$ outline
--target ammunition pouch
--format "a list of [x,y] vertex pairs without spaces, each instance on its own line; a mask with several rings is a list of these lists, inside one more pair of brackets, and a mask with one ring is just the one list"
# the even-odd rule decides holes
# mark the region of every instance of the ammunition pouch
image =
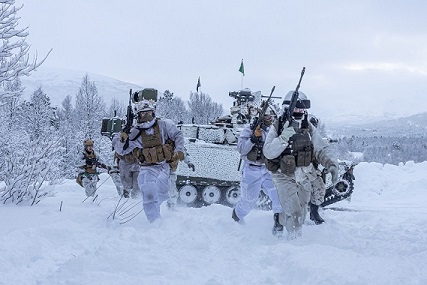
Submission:
[[136,157],[135,157],[133,152],[131,152],[127,154],[122,156],[120,154],[119,157],[120,159],[126,161],[128,163],[133,164],[131,163],[136,163],[137,161]]
[[296,167],[302,167],[309,166],[314,160],[313,149],[313,145],[311,141],[310,135],[307,133],[298,133],[293,135],[290,139],[290,148],[285,149],[285,151],[277,158],[272,160],[266,159],[265,162],[267,169],[272,172],[276,172],[280,168],[282,173],[289,176],[294,174]]
[[145,159],[140,148],[137,148],[133,149],[132,153],[134,157],[136,160],[136,162],[142,163],[146,160]]
[[91,174],[96,174],[96,167],[88,166],[87,165],[85,169],[86,173]]
[[263,162],[264,160],[264,156],[262,150],[262,146],[260,146],[254,145],[251,150],[247,155],[247,159],[253,162],[259,162],[259,161]]
[[304,133],[299,133],[295,134],[290,138],[292,147],[292,154],[295,156],[296,166],[299,167],[309,166],[313,159],[314,161],[313,150],[313,144],[312,144],[310,135],[306,132],[302,132]]
[[172,146],[168,144],[163,144],[165,145],[154,146],[156,147],[145,148],[139,151],[136,157],[137,157],[140,162],[144,162],[148,164],[155,164],[167,160],[165,161],[171,162],[172,160],[173,154],[173,150]]
[[312,158],[312,151],[311,150],[307,151],[298,151],[296,155],[295,154],[296,166],[301,167],[302,167],[310,165]]
[[274,173],[275,171],[276,173],[280,166],[280,157],[276,158],[271,160],[266,158],[265,157],[265,162],[266,168],[270,171]]
[[283,155],[280,159],[279,165],[280,165],[281,172],[286,175],[290,176],[294,174],[297,166],[296,164],[295,157],[292,155]]

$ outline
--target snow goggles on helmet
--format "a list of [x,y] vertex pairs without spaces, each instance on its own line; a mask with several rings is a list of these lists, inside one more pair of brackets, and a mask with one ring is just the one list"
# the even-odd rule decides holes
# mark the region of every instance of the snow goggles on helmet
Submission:
[[[309,109],[311,106],[310,100],[306,99],[300,100],[301,99],[297,100],[295,108],[305,109]],[[283,103],[285,105],[290,105],[290,100],[284,100]]]

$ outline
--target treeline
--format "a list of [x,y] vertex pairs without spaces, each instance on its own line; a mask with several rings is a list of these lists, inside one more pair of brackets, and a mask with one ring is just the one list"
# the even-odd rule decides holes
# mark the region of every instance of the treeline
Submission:
[[[2,146],[0,150],[0,181],[4,182],[5,186],[0,186],[0,201],[18,203],[29,201],[34,204],[48,192],[43,192],[43,184],[47,181],[55,183],[64,178],[71,179],[76,176],[77,168],[83,147],[82,143],[85,138],[92,138],[95,142],[94,149],[102,160],[108,164],[112,163],[113,155],[110,139],[106,137],[102,137],[100,132],[103,118],[110,118],[115,115],[124,119],[127,106],[123,103],[114,98],[107,104],[97,90],[96,83],[90,80],[89,76],[85,75],[82,79],[81,85],[76,87],[76,92],[74,96],[69,95],[65,97],[60,107],[52,107],[48,96],[41,87],[34,91],[29,101],[21,100],[22,88],[19,77],[4,85],[4,94],[15,94],[11,96],[2,96],[2,104],[0,108],[0,142]],[[185,102],[167,89],[159,98],[155,115],[177,122],[207,124],[223,114],[222,105],[213,102],[209,95],[204,93],[191,93],[189,101]]]
[[365,137],[354,136],[338,139],[335,143],[341,159],[348,160],[352,160],[358,162],[362,161],[369,162],[377,162],[385,164],[396,164],[409,161],[420,162],[427,161],[427,136],[421,137],[405,137],[393,136],[387,137],[381,136],[375,137]]

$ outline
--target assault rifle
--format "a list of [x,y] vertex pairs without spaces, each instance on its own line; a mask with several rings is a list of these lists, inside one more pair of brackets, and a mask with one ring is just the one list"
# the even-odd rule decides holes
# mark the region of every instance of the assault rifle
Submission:
[[250,127],[253,132],[255,130],[257,126],[261,126],[262,122],[263,122],[263,118],[268,107],[270,99],[272,98],[272,95],[275,89],[275,87],[274,85],[269,96],[267,100],[265,101],[260,113],[259,112],[259,116],[255,117],[253,122]]
[[284,125],[287,120],[291,126],[293,120],[292,115],[297,103],[299,94],[299,90],[302,79],[305,72],[305,67],[303,67],[299,81],[297,86],[295,90],[292,95],[289,106],[290,107],[285,109],[282,115],[279,119],[279,128],[278,133],[280,134]]
[[[123,132],[126,132],[124,133],[129,134],[132,127],[134,118],[134,114],[132,110],[132,105],[131,101],[132,95],[132,89],[130,89],[129,94],[129,101],[127,109],[126,118],[126,124],[124,128],[123,127]],[[129,139],[128,137],[124,145],[124,149],[127,149],[129,145]]]

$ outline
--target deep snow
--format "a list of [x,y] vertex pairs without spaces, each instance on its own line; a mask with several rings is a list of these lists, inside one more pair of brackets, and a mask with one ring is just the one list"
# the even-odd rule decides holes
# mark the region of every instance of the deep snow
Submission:
[[[327,223],[317,226],[308,220],[303,228],[303,236],[297,240],[277,239],[271,235],[272,213],[256,209],[247,216],[245,225],[236,224],[231,218],[231,208],[220,205],[198,208],[180,207],[173,212],[162,204],[162,222],[159,227],[150,226],[143,213],[127,223],[120,225],[120,217],[139,211],[143,204],[138,204],[126,214],[115,219],[108,218],[119,199],[110,178],[98,189],[99,197],[94,203],[89,199],[82,203],[85,191],[72,180],[65,180],[63,184],[54,186],[52,195],[33,207],[9,205],[0,205],[0,284],[104,284],[311,284],[427,284],[427,271],[424,266],[427,261],[427,162],[416,164],[409,162],[398,166],[373,163],[361,163],[355,167],[355,190],[350,203],[342,201],[325,208],[321,213]],[[102,174],[100,183],[109,177]]]

